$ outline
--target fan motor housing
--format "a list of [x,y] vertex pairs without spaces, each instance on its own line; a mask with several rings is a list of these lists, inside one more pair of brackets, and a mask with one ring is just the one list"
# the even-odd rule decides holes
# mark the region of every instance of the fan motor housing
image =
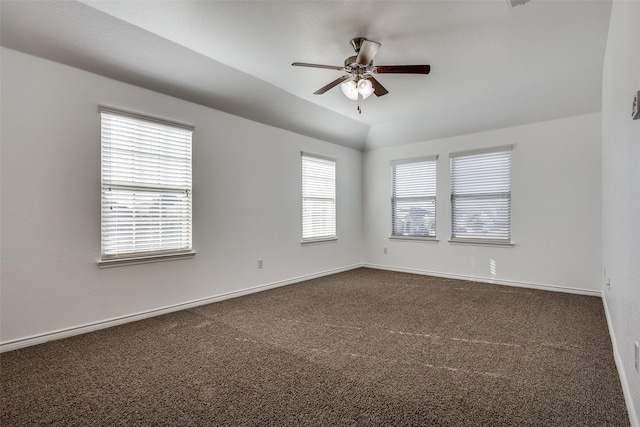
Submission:
[[367,66],[360,65],[356,63],[357,55],[347,57],[344,62],[345,71],[352,73],[359,73],[361,74],[369,71],[372,65],[373,61]]

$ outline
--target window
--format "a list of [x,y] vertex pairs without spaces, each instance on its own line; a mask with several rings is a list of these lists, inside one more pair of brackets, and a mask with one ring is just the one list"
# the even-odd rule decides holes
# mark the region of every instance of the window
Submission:
[[391,163],[391,184],[392,192],[391,196],[392,218],[392,237],[413,238],[426,238],[434,239],[436,235],[436,164],[437,156],[426,158],[401,161],[395,161]]
[[509,244],[511,237],[511,146],[480,151],[451,154],[451,192],[452,214],[452,241],[464,241],[505,244]]
[[191,149],[193,128],[101,108],[102,180],[101,202],[102,206],[102,261],[148,257],[189,252],[192,248],[192,158]]
[[336,204],[335,200],[336,188],[336,160],[302,153],[302,229],[302,241],[306,242],[336,239]]

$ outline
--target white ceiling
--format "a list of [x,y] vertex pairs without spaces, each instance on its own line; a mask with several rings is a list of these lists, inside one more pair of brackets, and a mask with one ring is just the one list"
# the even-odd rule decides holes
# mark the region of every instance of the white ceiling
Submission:
[[[475,132],[600,111],[602,69],[612,0],[532,0],[523,6],[510,7],[506,0],[430,1],[21,1],[1,0],[0,42],[3,46],[36,55],[261,122],[358,149],[369,149]],[[339,71],[290,66],[295,61],[341,66],[345,58],[354,54],[349,40],[361,36],[383,44],[373,61],[375,65],[431,64],[430,75],[379,75],[375,77],[391,92],[383,97],[373,96],[362,102],[362,115],[356,112],[356,102],[346,99],[337,87],[320,96],[312,93],[341,75]]]

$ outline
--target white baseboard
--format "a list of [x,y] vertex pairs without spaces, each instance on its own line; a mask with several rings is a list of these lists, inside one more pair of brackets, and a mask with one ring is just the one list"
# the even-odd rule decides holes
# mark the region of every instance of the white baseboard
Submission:
[[41,334],[0,343],[0,353],[44,343],[49,341],[61,339],[119,325],[194,307],[204,305],[271,289],[321,277],[362,267],[362,263],[352,265],[288,279],[238,290],[200,299],[119,317]]
[[606,298],[602,297],[606,319],[612,343],[614,358],[616,366],[619,376],[630,420],[631,427],[640,427],[640,422],[633,403],[630,386],[629,386],[620,354],[618,350],[617,342],[610,315]]
[[364,263],[363,267],[392,271],[402,272],[439,277],[494,284],[516,287],[528,288],[567,293],[577,294],[601,297],[602,295],[601,291],[590,290],[546,284],[509,280],[494,279],[490,278],[455,274],[426,270],[407,268],[401,268],[392,266]]
[[43,343],[48,341],[60,339],[143,319],[220,301],[295,283],[362,267],[448,278],[505,285],[509,286],[530,288],[597,296],[601,296],[600,292],[550,285],[504,280],[495,280],[488,278],[452,274],[425,270],[401,268],[383,265],[365,263],[352,265],[279,281],[226,293],[191,301],[119,317],[63,329],[0,343],[0,353]]

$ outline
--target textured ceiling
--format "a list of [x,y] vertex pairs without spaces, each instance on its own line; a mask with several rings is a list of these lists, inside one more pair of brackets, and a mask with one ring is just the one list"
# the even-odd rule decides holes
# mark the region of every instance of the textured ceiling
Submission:
[[[267,124],[358,149],[371,149],[600,111],[601,77],[611,4],[611,0],[535,0],[512,9],[504,0],[442,1],[130,1],[39,2],[1,0],[1,45],[198,103]],[[356,102],[346,99],[337,87],[318,97],[313,92],[341,75],[339,71],[290,66],[293,61],[338,65],[354,53],[348,41],[359,35],[383,44],[373,62],[377,65],[410,64],[431,64],[430,75],[377,75],[378,80],[391,92],[387,95],[362,101],[362,115],[356,112]]]

